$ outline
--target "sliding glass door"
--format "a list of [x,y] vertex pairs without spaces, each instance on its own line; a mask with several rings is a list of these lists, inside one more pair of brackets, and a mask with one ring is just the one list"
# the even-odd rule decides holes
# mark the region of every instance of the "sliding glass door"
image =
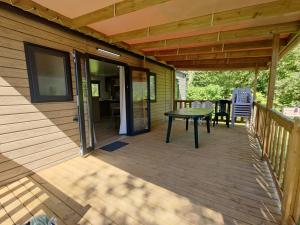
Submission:
[[88,64],[87,66],[88,59],[85,54],[79,52],[74,50],[75,74],[76,78],[77,94],[78,121],[80,127],[81,149],[81,154],[84,155],[92,150],[94,146],[93,141],[93,132],[92,117],[91,102],[92,98],[91,96],[90,79],[88,69]]
[[128,70],[130,71],[129,76],[129,99],[130,105],[129,103],[130,119],[130,129],[129,134],[136,134],[146,132],[150,130],[150,95],[149,74],[149,70],[142,68],[138,68],[132,67]]

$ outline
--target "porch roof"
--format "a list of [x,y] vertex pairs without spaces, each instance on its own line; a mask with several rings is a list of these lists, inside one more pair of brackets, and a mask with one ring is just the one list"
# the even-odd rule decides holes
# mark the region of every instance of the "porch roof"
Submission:
[[271,60],[272,48],[272,34],[280,34],[280,50],[283,55],[289,45],[298,39],[300,22],[300,0],[250,0],[246,1],[234,0],[223,1],[219,0],[210,1],[188,0],[114,0],[104,1],[90,0],[83,3],[79,0],[67,0],[63,1],[55,0],[0,0],[68,27],[147,56],[174,66],[179,69],[198,69],[205,70],[264,68],[268,67]]

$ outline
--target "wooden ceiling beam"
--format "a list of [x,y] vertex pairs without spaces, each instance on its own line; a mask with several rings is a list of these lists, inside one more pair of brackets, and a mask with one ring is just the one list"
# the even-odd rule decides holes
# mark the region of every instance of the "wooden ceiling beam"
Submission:
[[116,42],[133,39],[140,38],[145,38],[155,36],[168,34],[176,32],[182,32],[190,30],[196,30],[210,28],[217,26],[222,26],[234,23],[247,21],[252,23],[259,19],[277,16],[281,16],[300,13],[300,0],[288,0],[290,1],[281,0],[267,3],[236,9],[206,15],[187,19],[155,26],[152,26],[110,36],[110,40],[111,39]]
[[[246,42],[215,44],[196,47],[181,48],[175,49],[158,50],[144,51],[145,55],[150,56],[168,56],[177,55],[196,54],[224,52],[254,50],[271,49],[272,47],[272,41],[270,40],[263,40],[261,41]],[[281,39],[281,46],[284,46],[287,42],[285,39]]]
[[74,28],[72,28],[72,19],[69,18],[65,16],[47,8],[31,0],[0,0],[0,2],[3,2],[9,4],[13,6],[29,12],[43,18],[55,23],[59,24],[63,26],[80,32],[98,39],[101,40],[108,41],[107,36],[102,33],[92,29],[88,27]]
[[132,48],[145,50],[152,48],[164,48],[171,47],[176,48],[188,45],[205,43],[206,42],[219,42],[221,43],[225,41],[233,41],[252,38],[253,39],[261,37],[265,39],[271,37],[275,33],[281,34],[290,33],[295,33],[299,30],[300,22],[298,21],[296,22],[287,23],[272,25],[255,27],[243,29],[235,30],[220,32],[198,35],[178,38],[158,41],[148,42],[130,45],[132,46]]
[[205,54],[193,54],[181,55],[163,56],[155,57],[159,60],[166,61],[185,61],[193,60],[214,59],[221,59],[238,58],[249,57],[247,58],[253,57],[251,58],[260,57],[270,57],[272,53],[272,49],[265,49],[261,50],[242,51],[228,52],[209,53]]
[[285,46],[285,47],[281,49],[279,54],[279,58],[281,58],[287,53],[300,43],[300,30],[295,34],[293,35]]
[[252,70],[255,68],[259,68],[257,69],[263,70],[268,68],[267,64],[263,63],[258,63],[260,64],[254,63],[250,63],[246,64],[236,64],[216,65],[208,64],[190,65],[186,64],[178,65],[173,65],[179,70],[196,70],[201,71],[199,70],[206,71],[222,71],[244,70]]
[[201,64],[207,65],[211,64],[212,65],[222,65],[241,64],[257,64],[261,63],[262,64],[266,64],[271,61],[271,58],[269,57],[260,57],[258,58],[247,58],[229,59],[212,59],[200,60],[182,61],[168,61],[168,64],[171,64],[176,66],[183,65],[203,65]]
[[113,18],[114,17],[124,15],[147,7],[157,5],[168,1],[170,0],[124,0],[122,1],[108,6],[86,14],[80,16],[73,19],[72,22],[72,26],[75,28],[81,27],[90,24]]

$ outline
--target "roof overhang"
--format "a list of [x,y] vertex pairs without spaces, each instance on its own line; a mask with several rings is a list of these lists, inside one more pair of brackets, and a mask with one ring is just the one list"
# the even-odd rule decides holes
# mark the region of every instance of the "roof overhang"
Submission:
[[272,38],[274,34],[280,34],[280,51],[282,56],[299,41],[300,15],[300,0],[250,0],[246,1],[234,0],[223,1],[219,0],[210,1],[188,0],[109,0],[105,1],[91,0],[83,2],[79,0],[23,0],[0,0],[7,3],[40,16],[69,28],[117,46],[174,66],[179,69],[210,70],[228,70],[262,68],[267,68],[271,60]]

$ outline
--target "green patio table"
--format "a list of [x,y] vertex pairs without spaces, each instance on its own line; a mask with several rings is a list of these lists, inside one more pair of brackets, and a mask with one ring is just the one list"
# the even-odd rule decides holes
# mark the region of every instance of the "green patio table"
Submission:
[[198,123],[199,119],[205,118],[207,125],[207,132],[210,133],[210,126],[211,116],[213,112],[213,108],[181,108],[183,109],[173,110],[175,111],[166,112],[165,115],[168,116],[168,126],[167,130],[166,143],[170,143],[170,136],[172,127],[172,123],[174,118],[182,118],[186,120],[186,130],[188,130],[188,123],[189,119],[193,119],[194,123],[194,132],[195,148],[198,148],[199,145],[198,140]]

